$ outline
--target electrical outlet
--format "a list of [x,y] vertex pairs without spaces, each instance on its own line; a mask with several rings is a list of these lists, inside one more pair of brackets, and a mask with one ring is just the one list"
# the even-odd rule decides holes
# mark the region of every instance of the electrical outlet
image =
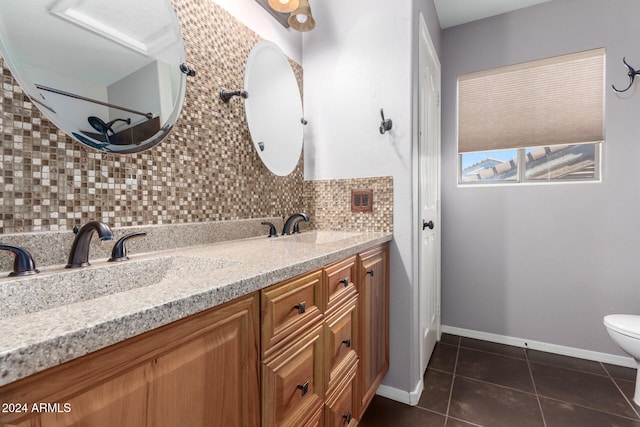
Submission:
[[368,189],[361,189],[357,190],[351,190],[351,212],[372,212],[373,196],[373,191]]

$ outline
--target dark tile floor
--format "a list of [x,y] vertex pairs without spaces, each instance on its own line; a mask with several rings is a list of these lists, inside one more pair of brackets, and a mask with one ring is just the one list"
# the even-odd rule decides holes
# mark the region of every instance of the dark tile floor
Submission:
[[632,369],[543,352],[444,334],[437,344],[425,374],[425,387],[417,407],[411,407],[376,395],[362,418],[359,427],[386,426],[412,426],[467,427],[471,426],[522,427],[536,426],[549,427],[613,427],[640,426],[640,408],[632,403],[636,370]]

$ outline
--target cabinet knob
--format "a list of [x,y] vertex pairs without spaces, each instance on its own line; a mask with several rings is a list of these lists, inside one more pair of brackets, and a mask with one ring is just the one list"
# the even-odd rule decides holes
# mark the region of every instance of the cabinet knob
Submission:
[[344,345],[348,348],[351,347],[351,339],[349,338],[350,339],[346,339],[342,341],[342,344],[346,344]]
[[372,276],[373,278],[374,274],[374,270],[372,267],[372,269],[366,272],[366,274]]
[[342,417],[344,421],[344,424],[349,424],[352,418],[352,414],[351,413],[347,413],[348,414],[344,414]]
[[345,286],[343,287],[348,287],[349,283],[349,278],[347,277],[343,279],[338,282],[341,283]]
[[300,390],[301,390],[301,396],[304,396],[308,393],[309,389],[309,383],[307,380],[305,383],[301,385],[299,384],[295,387]]
[[306,309],[306,303],[307,302],[303,301],[298,304],[294,306],[294,310],[295,308],[298,312],[298,314],[302,314],[305,313]]

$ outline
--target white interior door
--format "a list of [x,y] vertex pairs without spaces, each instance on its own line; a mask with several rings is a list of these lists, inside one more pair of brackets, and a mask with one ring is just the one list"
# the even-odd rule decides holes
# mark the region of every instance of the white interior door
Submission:
[[440,334],[440,166],[440,64],[421,13],[420,17],[419,66],[419,88],[420,98],[419,105],[420,127],[419,131],[420,181],[419,197],[421,220],[419,225],[420,241],[419,259],[420,331],[421,346],[420,359],[422,373],[426,370],[427,365]]

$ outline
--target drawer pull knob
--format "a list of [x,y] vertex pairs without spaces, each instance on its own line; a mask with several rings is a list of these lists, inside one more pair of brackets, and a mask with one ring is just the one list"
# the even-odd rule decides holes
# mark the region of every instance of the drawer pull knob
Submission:
[[339,283],[341,283],[345,286],[343,287],[348,287],[349,283],[349,278],[347,278],[349,277],[345,278],[339,281]]
[[342,341],[342,344],[345,344],[346,347],[349,348],[351,347],[351,339],[349,338],[350,339],[346,339]]
[[295,387],[300,390],[301,390],[301,396],[305,396],[308,393],[309,389],[309,382],[307,381],[302,385],[299,384]]
[[298,312],[298,314],[302,314],[305,313],[306,309],[306,303],[307,302],[303,301],[298,304],[294,306],[294,310],[295,308]]
[[372,276],[373,278],[374,274],[374,269],[372,269],[368,271],[367,270],[366,274]]
[[348,414],[344,414],[342,417],[347,425],[349,424],[352,418],[352,414],[350,413],[346,413]]

